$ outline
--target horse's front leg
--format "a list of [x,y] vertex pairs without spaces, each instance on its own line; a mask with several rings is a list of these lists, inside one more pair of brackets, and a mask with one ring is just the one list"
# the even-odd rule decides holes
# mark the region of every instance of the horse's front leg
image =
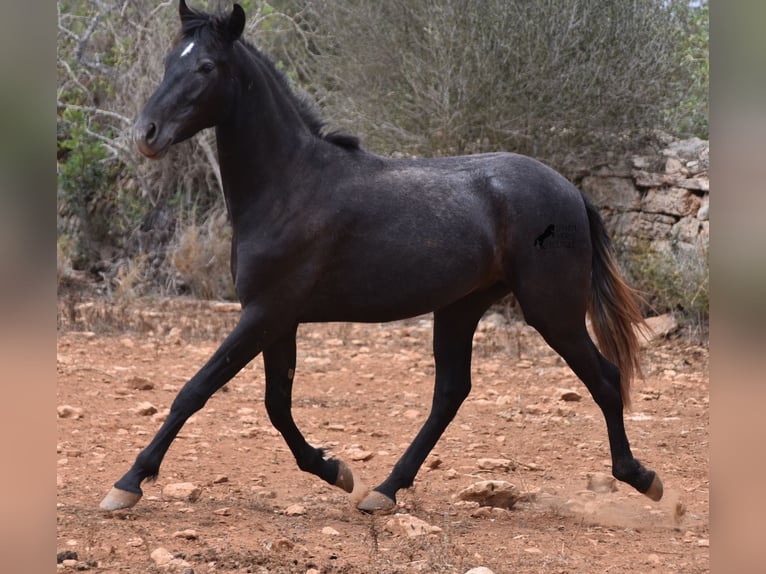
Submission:
[[264,349],[263,354],[266,382],[265,405],[272,424],[280,432],[294,456],[300,469],[313,474],[332,484],[341,488],[347,492],[352,492],[354,485],[353,475],[349,467],[341,461],[334,459],[325,459],[323,451],[308,444],[295,423],[291,411],[291,395],[296,362],[296,337],[297,325],[287,333]]
[[143,495],[141,484],[144,480],[157,478],[162,461],[168,449],[182,427],[190,416],[202,408],[213,394],[231,379],[261,351],[263,346],[264,320],[257,311],[244,309],[237,325],[201,370],[181,388],[172,405],[169,415],[149,445],[140,452],[130,470],[116,482],[114,486],[102,501],[100,507],[105,510],[115,510],[133,507]]

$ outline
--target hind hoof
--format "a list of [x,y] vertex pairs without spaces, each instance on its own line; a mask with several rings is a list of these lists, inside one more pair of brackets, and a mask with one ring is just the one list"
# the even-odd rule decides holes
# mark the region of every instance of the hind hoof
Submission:
[[102,510],[109,511],[113,511],[131,508],[141,499],[142,495],[140,494],[130,492],[113,487],[101,502],[99,506]]
[[656,502],[660,500],[663,496],[664,490],[662,482],[656,474],[651,484],[647,490],[644,494],[652,500]]
[[356,506],[361,511],[368,513],[384,513],[391,512],[395,507],[395,501],[380,492],[373,490]]
[[341,461],[339,462],[338,474],[334,486],[338,487],[344,490],[345,492],[350,493],[354,490],[354,476],[353,472],[348,465]]

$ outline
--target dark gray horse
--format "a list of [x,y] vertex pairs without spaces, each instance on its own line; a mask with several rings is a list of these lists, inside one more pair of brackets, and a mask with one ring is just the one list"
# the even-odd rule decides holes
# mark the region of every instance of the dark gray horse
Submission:
[[[364,511],[392,509],[397,491],[412,484],[418,470],[470,391],[472,337],[478,321],[492,303],[514,292],[526,318],[584,382],[605,416],[615,477],[657,501],[662,497],[662,481],[633,457],[624,428],[623,405],[627,403],[631,378],[638,370],[635,325],[643,323],[634,292],[620,279],[601,218],[580,192],[563,177],[532,158],[506,153],[419,160],[386,159],[362,150],[355,137],[322,133],[322,123],[306,102],[295,95],[269,59],[240,37],[246,24],[244,10],[235,4],[231,13],[211,15],[190,9],[180,0],[181,35],[166,58],[164,80],[147,103],[134,128],[137,147],[146,156],[159,159],[171,146],[208,127],[215,127],[225,198],[233,229],[231,267],[242,310],[238,324],[200,371],[181,389],[162,428],[100,504],[110,510],[133,506],[142,497],[141,482],[157,476],[165,453],[187,419],[261,351],[265,365],[267,413],[293,453],[299,467],[351,493],[355,479],[350,467],[307,443],[291,417],[291,392],[296,361],[296,333],[299,323],[331,321],[383,322],[434,311],[433,348],[437,373],[432,408],[421,430],[387,477],[357,505]],[[542,246],[541,236],[552,229],[567,229],[567,242]],[[589,337],[584,319],[589,310],[602,355]]]

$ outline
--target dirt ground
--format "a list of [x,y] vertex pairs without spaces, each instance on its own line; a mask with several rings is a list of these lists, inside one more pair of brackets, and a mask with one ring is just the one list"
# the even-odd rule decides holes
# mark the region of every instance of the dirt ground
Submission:
[[[166,456],[158,481],[144,485],[144,497],[133,509],[112,514],[99,510],[99,502],[154,434],[179,388],[208,358],[237,317],[237,306],[181,300],[157,300],[111,306],[96,301],[60,302],[58,346],[57,539],[58,571],[226,573],[460,573],[483,565],[495,573],[709,572],[709,422],[708,349],[683,336],[651,343],[644,352],[645,379],[634,384],[633,410],[625,415],[634,454],[662,476],[666,496],[656,504],[620,482],[616,492],[595,493],[586,489],[589,474],[610,473],[608,444],[602,416],[582,384],[531,328],[497,313],[484,319],[474,340],[473,391],[419,473],[412,489],[400,491],[397,512],[423,520],[433,528],[416,537],[396,529],[392,517],[363,515],[350,504],[349,495],[300,470],[265,414],[263,362],[259,356],[188,422]],[[333,324],[300,326],[293,415],[309,442],[348,462],[370,487],[381,482],[419,429],[430,408],[434,369],[430,350],[431,320],[430,316],[384,325]],[[527,495],[510,510],[479,508],[457,500],[456,493],[475,482],[489,479],[509,481]],[[173,499],[163,488],[187,481],[202,489],[196,501]],[[578,391],[583,400],[563,401],[564,389]],[[486,458],[506,460],[492,468]]]

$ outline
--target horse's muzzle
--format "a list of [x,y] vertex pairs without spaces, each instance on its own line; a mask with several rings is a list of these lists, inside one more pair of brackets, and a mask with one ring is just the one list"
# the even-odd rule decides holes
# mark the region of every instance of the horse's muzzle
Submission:
[[156,123],[139,119],[133,128],[133,140],[139,152],[145,156],[152,159],[159,159],[165,155],[173,141],[166,138],[161,137],[161,133]]

